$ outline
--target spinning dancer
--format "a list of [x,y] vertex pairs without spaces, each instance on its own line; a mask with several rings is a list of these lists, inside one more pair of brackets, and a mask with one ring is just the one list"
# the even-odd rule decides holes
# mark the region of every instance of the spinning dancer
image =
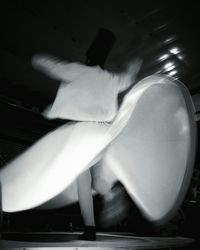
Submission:
[[140,66],[138,62],[129,64],[126,71],[119,75],[109,73],[97,66],[90,67],[75,63],[61,62],[55,58],[43,55],[33,57],[33,67],[62,82],[60,86],[53,105],[46,110],[45,116],[51,119],[58,118],[72,120],[43,137],[29,149],[1,170],[2,198],[3,210],[7,212],[20,211],[36,207],[55,197],[77,180],[80,206],[87,230],[80,238],[95,240],[95,227],[91,186],[91,175],[89,169],[101,160],[102,164],[108,168],[112,169],[118,179],[124,186],[130,196],[138,206],[146,218],[154,222],[164,223],[173,217],[183,199],[190,181],[195,154],[195,148],[196,128],[194,120],[194,109],[189,92],[184,85],[171,78],[160,75],[152,75],[135,84],[125,96],[119,108],[117,99],[119,93],[128,89],[133,83]]
[[[127,67],[127,71],[117,77],[106,71],[102,70],[99,66],[91,67],[76,63],[62,62],[52,57],[46,56],[35,56],[33,59],[33,66],[38,69],[57,80],[61,80],[62,82],[55,101],[53,105],[49,111],[47,111],[46,116],[50,118],[59,118],[90,122],[104,122],[106,127],[106,122],[111,122],[114,118],[118,109],[117,99],[119,93],[127,89],[133,83],[140,66],[140,62],[136,61]],[[85,226],[85,230],[84,234],[80,236],[80,239],[95,240],[95,223],[93,207],[92,186],[92,179],[90,169],[83,171],[77,179],[78,194],[80,207]]]

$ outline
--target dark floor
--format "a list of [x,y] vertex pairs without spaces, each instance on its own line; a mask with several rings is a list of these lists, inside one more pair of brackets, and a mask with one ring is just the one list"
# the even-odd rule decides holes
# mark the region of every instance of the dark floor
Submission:
[[63,248],[61,249],[76,248],[76,249],[81,248],[104,249],[130,249],[128,250],[135,249],[173,249],[180,248],[187,249],[184,247],[192,247],[193,240],[189,238],[177,237],[139,237],[134,236],[119,234],[115,234],[97,233],[97,241],[82,241],[78,240],[79,233],[22,233],[24,234],[16,233],[8,233],[3,235],[3,238],[0,242],[0,250],[10,249],[11,250],[15,248],[20,249],[36,249],[40,247],[44,249],[56,249]]

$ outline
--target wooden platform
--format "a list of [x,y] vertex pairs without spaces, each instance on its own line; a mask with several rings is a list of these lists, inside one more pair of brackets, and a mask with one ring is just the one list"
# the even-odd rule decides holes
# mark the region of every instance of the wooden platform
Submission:
[[54,250],[59,249],[66,250],[64,249],[76,250],[80,249],[83,250],[88,248],[93,249],[103,250],[104,249],[108,250],[117,249],[123,250],[124,249],[128,250],[135,249],[170,249],[174,248],[183,247],[194,244],[194,240],[189,238],[175,237],[176,238],[153,237],[137,237],[130,235],[126,235],[110,233],[109,234],[103,233],[97,233],[97,241],[82,241],[78,240],[79,233],[66,233],[61,232],[57,233],[51,233],[8,233],[4,234],[3,238],[0,242],[0,249],[3,250],[35,250],[33,249],[42,250]]

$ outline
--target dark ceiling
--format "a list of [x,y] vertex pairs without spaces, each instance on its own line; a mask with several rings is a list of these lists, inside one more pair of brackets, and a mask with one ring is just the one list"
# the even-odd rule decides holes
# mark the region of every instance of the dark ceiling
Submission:
[[61,0],[55,1],[14,1],[6,0],[1,2],[0,16],[1,38],[0,52],[1,54],[1,65],[0,75],[1,79],[7,80],[15,84],[22,84],[30,88],[50,96],[55,96],[58,83],[53,82],[32,69],[31,64],[31,56],[36,53],[49,53],[71,61],[78,61],[85,62],[85,53],[92,42],[96,34],[101,27],[105,28],[113,32],[116,37],[116,42],[106,62],[105,68],[113,70],[119,69],[127,59],[133,58],[139,55],[143,60],[143,65],[140,73],[141,77],[157,72],[169,73],[183,81],[191,91],[196,92],[200,87],[200,75],[198,59],[199,55],[200,33],[199,28],[200,20],[199,16],[200,8],[197,0],[184,3],[181,1],[155,1],[145,0],[135,1],[131,0],[117,1],[111,0],[107,1],[83,0],[66,1]]

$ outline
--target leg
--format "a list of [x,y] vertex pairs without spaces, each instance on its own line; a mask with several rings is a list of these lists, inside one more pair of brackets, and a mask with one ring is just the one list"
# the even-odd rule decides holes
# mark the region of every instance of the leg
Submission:
[[85,226],[85,231],[83,235],[80,235],[79,239],[84,240],[95,240],[96,238],[95,225],[94,215],[93,202],[92,191],[91,182],[92,184],[91,178],[91,174],[89,169],[88,169],[79,176],[77,180],[78,192],[79,201],[82,217],[83,215],[83,218]]
[[83,216],[84,224],[87,226],[95,226],[94,215],[93,202],[92,191],[91,182],[92,184],[91,178],[91,174],[89,169],[88,169],[79,176],[77,180],[79,202],[82,216]]

